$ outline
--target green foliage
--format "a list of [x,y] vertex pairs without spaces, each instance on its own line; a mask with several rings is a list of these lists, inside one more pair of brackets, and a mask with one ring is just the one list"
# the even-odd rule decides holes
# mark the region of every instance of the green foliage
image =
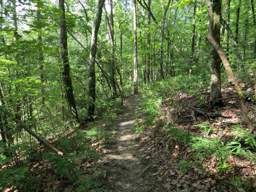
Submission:
[[190,170],[193,165],[193,162],[186,160],[181,160],[177,162],[177,166],[180,171],[184,173],[184,174]]
[[180,142],[184,144],[190,144],[191,142],[191,138],[193,137],[189,131],[186,131],[182,129],[174,127],[173,125],[169,124],[164,127],[171,136],[175,138],[178,142]]
[[144,126],[143,125],[139,125],[138,122],[135,126],[134,128],[133,126],[133,130],[134,132],[140,134],[138,133],[143,133],[144,131]]
[[208,135],[213,131],[213,129],[208,122],[203,122],[201,123],[196,125],[196,127],[197,127]]
[[2,187],[8,186],[12,186],[19,187],[23,185],[25,185],[30,182],[27,179],[28,175],[29,177],[28,167],[24,166],[20,166],[18,167],[13,167],[6,169],[2,170],[0,173],[0,190],[4,188]]

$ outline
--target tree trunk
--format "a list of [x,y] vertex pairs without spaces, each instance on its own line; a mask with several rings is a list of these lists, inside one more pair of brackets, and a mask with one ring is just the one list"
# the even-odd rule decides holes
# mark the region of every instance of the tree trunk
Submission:
[[[148,17],[147,21],[148,19],[147,27],[148,25],[147,38],[147,49],[146,70],[145,69],[146,73],[146,82],[150,82],[150,78],[151,62],[152,64],[151,59],[151,29],[150,31],[151,23],[151,16],[149,12],[148,11],[148,16],[146,17]],[[148,5],[151,10],[151,8],[152,0],[148,0]]]
[[164,71],[164,66],[163,68],[164,62],[164,48],[165,32],[166,23],[167,15],[168,11],[170,6],[171,0],[168,0],[168,2],[165,8],[164,9],[164,13],[161,25],[161,35],[160,52],[160,75],[163,80],[165,76]]
[[[222,102],[221,83],[221,61],[216,50],[214,48],[211,53],[213,60],[211,66],[211,70],[210,97],[210,107],[212,108],[218,106],[222,106]],[[220,31],[221,5],[221,0],[213,0],[213,4],[212,9],[213,15],[210,19],[209,24],[212,30],[212,34],[217,43],[220,44]]]
[[[227,30],[227,54],[229,57],[230,47],[230,30]],[[230,27],[230,20],[231,14],[230,14],[231,0],[228,0],[227,4],[228,4],[227,12],[228,16],[227,20],[228,18],[228,24]]]
[[[16,0],[12,0],[13,8],[13,17],[14,33],[15,43],[18,44],[19,42],[20,36],[18,32],[18,20],[17,13]],[[15,119],[16,127],[18,130],[21,129],[22,119],[22,103],[20,98],[18,98],[16,102]],[[15,60],[16,60],[18,67],[20,64],[20,56],[18,51],[15,56]],[[16,71],[16,78],[20,78],[20,72],[18,71]],[[15,90],[18,94],[20,91],[20,90],[18,86],[15,86]],[[13,138],[11,138],[9,139],[13,140]],[[12,143],[14,141],[11,141],[11,142]],[[11,134],[10,137],[12,137]]]
[[220,45],[214,36],[214,31],[213,24],[214,20],[213,18],[217,15],[214,15],[214,8],[212,8],[212,5],[211,0],[206,0],[206,1],[208,8],[209,21],[208,34],[208,39],[216,51],[220,59],[222,60],[225,71],[227,75],[228,80],[234,87],[234,88],[238,95],[240,100],[241,110],[241,115],[243,124],[252,130],[254,133],[255,129],[252,124],[248,114],[248,110],[245,104],[244,99],[244,94],[239,84],[237,79],[234,74],[228,59],[226,55],[222,49],[221,49]]
[[195,56],[196,40],[196,21],[197,5],[197,0],[195,0],[194,4],[193,17],[192,32],[192,43],[191,48],[192,54],[191,58],[192,56],[192,63],[195,63],[195,58],[196,60]]
[[105,0],[98,0],[97,10],[96,15],[92,29],[91,44],[90,54],[89,59],[89,91],[88,96],[89,98],[87,112],[88,110],[88,120],[92,120],[94,119],[95,111],[96,91],[96,82],[95,65],[97,49],[97,44],[98,34],[101,22],[102,12]]
[[66,20],[65,15],[65,0],[59,0],[60,18],[60,41],[61,55],[60,53],[62,63],[63,65],[63,80],[65,96],[72,114],[79,122],[79,118],[76,106],[76,103],[73,91],[72,78],[71,80],[68,52],[67,32]]
[[120,75],[119,73],[120,79],[120,84],[122,88],[123,86],[123,69],[122,71],[123,65],[123,32],[121,28],[121,25],[120,27],[120,61],[121,67],[120,65],[121,70],[120,68]]
[[[248,33],[249,27],[248,29],[249,23],[249,13],[248,15],[249,9],[248,4],[246,4],[246,13],[245,17],[246,17],[244,24],[244,28],[243,41],[243,61],[244,61],[245,61],[246,57],[246,54],[248,43],[247,44],[248,38]],[[241,69],[243,70],[245,69],[244,66],[244,62],[243,63],[242,61],[241,65]]]
[[113,98],[117,97],[117,88],[115,76],[116,76],[116,69],[115,54],[116,50],[115,43],[115,34],[114,23],[113,6],[113,0],[108,0],[110,9],[110,13],[108,18],[108,13],[106,9],[105,10],[107,17],[108,24],[109,34],[110,37],[112,50],[111,51],[111,62],[109,66],[110,81],[111,83],[112,90],[112,94]]
[[138,53],[137,36],[137,5],[136,0],[133,0],[134,5],[133,14],[133,25],[134,41],[134,58],[133,75],[133,92],[134,94],[138,94]]
[[38,38],[37,42],[38,46],[38,59],[40,72],[41,90],[42,104],[44,107],[45,103],[45,82],[44,65],[44,55],[43,48],[42,31],[42,17],[41,12],[42,6],[42,2],[41,0],[37,0],[37,26]]
[[[254,0],[251,0],[251,7],[253,20],[254,28],[256,28],[256,18],[255,9]],[[254,45],[254,58],[256,58],[256,53],[255,55],[256,51],[256,36],[253,38],[255,38]]]
[[239,42],[239,30],[240,16],[241,4],[241,0],[237,0],[239,1],[238,6],[236,12],[236,22],[235,35],[235,39],[238,44]]

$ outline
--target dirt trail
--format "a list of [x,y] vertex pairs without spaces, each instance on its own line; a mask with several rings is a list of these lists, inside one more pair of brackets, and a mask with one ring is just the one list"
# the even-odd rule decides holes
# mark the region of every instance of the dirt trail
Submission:
[[136,119],[135,112],[139,101],[138,97],[134,96],[127,99],[125,103],[125,108],[124,113],[119,116],[114,124],[117,128],[117,134],[113,143],[110,147],[108,153],[106,153],[103,159],[105,169],[106,169],[107,179],[107,183],[108,189],[105,191],[112,192],[144,192],[157,191],[152,173],[149,173],[148,164],[142,159],[142,155],[139,149],[140,149],[139,134],[136,134],[133,129],[136,123]]

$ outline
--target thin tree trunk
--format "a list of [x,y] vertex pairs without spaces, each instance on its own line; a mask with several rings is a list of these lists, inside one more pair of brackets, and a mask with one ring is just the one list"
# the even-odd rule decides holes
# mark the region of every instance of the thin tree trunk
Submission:
[[[0,26],[0,31],[2,31],[4,19],[4,10],[3,12],[4,9],[3,0],[0,0],[0,11],[1,9],[0,14],[0,19],[1,17]],[[0,41],[4,46],[5,42],[4,37],[5,36],[1,35],[0,40]]]
[[41,14],[42,4],[41,0],[37,0],[37,23],[38,41],[37,39],[38,47],[38,59],[40,71],[41,90],[42,104],[44,107],[45,103],[45,82],[44,65],[44,55],[43,48],[42,31],[42,16]]
[[[230,32],[231,31],[227,30],[227,54],[229,57],[230,45]],[[231,0],[228,0],[227,4],[228,4],[227,12],[228,16],[227,20],[228,18],[228,24],[230,27],[230,20],[231,14],[230,14]]]
[[241,4],[241,0],[237,0],[239,1],[238,6],[236,12],[236,23],[235,34],[235,38],[236,42],[240,43],[239,42],[239,30],[240,16]]
[[[244,24],[243,44],[243,62],[244,60],[245,62],[246,57],[246,53],[248,44],[247,45],[248,37],[248,32],[249,28],[248,30],[249,22],[249,13],[248,15],[249,8],[248,10],[248,6],[246,3],[246,10],[247,8],[246,12],[246,16],[245,16],[246,18]],[[244,66],[244,62],[243,63],[242,61],[241,69],[245,70],[243,69],[245,69]]]
[[[13,17],[14,33],[15,43],[18,44],[20,37],[20,35],[18,33],[18,20],[17,13],[16,0],[12,0],[13,8]],[[22,113],[21,108],[22,110],[22,104],[20,98],[18,98],[16,102],[15,120],[16,126],[17,129],[21,129],[22,125]],[[19,53],[16,53],[15,58],[16,61],[18,66],[20,65],[20,58]],[[20,78],[20,75],[19,70],[16,74],[17,78]],[[17,93],[20,91],[17,85],[15,88],[15,89]],[[13,142],[13,137],[8,140],[12,140],[11,143]],[[11,134],[10,137],[12,137]]]
[[4,96],[1,83],[0,84],[0,104],[1,102],[0,111],[0,131],[2,140],[5,146],[6,147],[7,147],[9,142],[8,141],[8,130],[7,126],[6,111],[6,107],[4,99]]
[[[251,7],[253,20],[254,28],[256,28],[256,18],[255,9],[254,0],[251,0]],[[255,37],[254,46],[254,58],[256,58],[256,53],[255,55],[256,51],[256,34],[255,36],[254,39]]]
[[197,5],[197,0],[195,0],[194,4],[193,13],[193,17],[192,32],[192,43],[191,47],[192,55],[192,63],[195,63],[195,56],[196,40],[196,21]]
[[133,92],[134,94],[138,94],[138,53],[137,36],[137,5],[136,0],[133,0],[134,7],[133,12],[133,25],[134,41],[134,58],[133,75]]
[[98,34],[101,22],[102,12],[105,0],[98,0],[96,16],[92,29],[91,44],[90,54],[89,59],[89,89],[88,96],[89,98],[87,112],[88,110],[88,120],[92,120],[94,119],[95,111],[96,91],[96,82],[95,65],[97,49],[97,44]]
[[120,84],[122,88],[123,86],[123,69],[122,71],[123,63],[123,32],[120,26],[120,61],[121,67],[120,65],[121,70],[120,68],[120,75],[119,73],[120,79]]
[[[211,53],[213,59],[211,67],[211,78],[210,89],[211,87],[210,94],[210,107],[212,108],[216,106],[221,106],[222,104],[221,82],[221,61],[217,52],[214,48]],[[210,18],[210,22],[209,24],[212,30],[212,34],[217,43],[220,44],[220,29],[221,23],[220,25],[221,13],[221,0],[213,0],[212,11],[214,16]]]
[[111,41],[112,52],[111,53],[111,62],[109,66],[109,69],[110,79],[112,90],[112,95],[114,98],[117,97],[117,89],[115,77],[116,73],[116,67],[115,54],[116,50],[115,43],[115,34],[114,23],[113,6],[113,0],[108,0],[110,8],[110,13],[108,18],[108,13],[106,9],[105,10],[106,14],[108,23],[109,34]]
[[63,65],[63,73],[62,75],[64,87],[65,96],[72,114],[79,122],[79,118],[77,110],[76,103],[73,91],[72,79],[71,78],[69,61],[68,52],[67,32],[66,20],[65,15],[65,0],[59,0],[60,18],[60,41],[61,55],[60,53],[62,63]]
[[165,31],[166,24],[167,14],[170,6],[171,0],[168,0],[168,2],[164,9],[164,13],[161,25],[161,35],[160,52],[160,74],[162,79],[164,79],[165,76],[164,71],[164,66],[163,68],[164,62],[164,47]]

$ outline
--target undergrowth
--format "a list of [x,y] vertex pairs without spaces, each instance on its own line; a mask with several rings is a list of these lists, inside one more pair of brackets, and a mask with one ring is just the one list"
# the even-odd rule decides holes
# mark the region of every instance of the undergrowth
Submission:
[[[256,161],[256,137],[246,129],[239,124],[238,124],[229,128],[232,134],[231,138],[227,139],[219,138],[220,137],[214,138],[209,137],[214,129],[209,122],[202,122],[194,126],[197,128],[200,134],[196,134],[190,131],[166,122],[163,126],[155,128],[157,129],[161,129],[166,135],[182,145],[189,147],[192,152],[190,159],[184,160],[183,157],[178,161],[177,166],[181,171],[186,172],[191,167],[197,165],[202,165],[203,162],[211,157],[215,156],[217,161],[217,173],[221,175],[231,171],[235,168],[227,162],[231,156],[241,157],[254,162]],[[152,127],[157,124],[156,122],[161,116],[162,101],[166,99],[171,98],[180,91],[185,92],[196,97],[200,101],[205,102],[205,98],[198,93],[198,90],[206,90],[207,86],[204,81],[204,77],[192,76],[186,78],[177,76],[164,81],[157,82],[152,85],[145,87],[143,94],[143,98],[140,107],[140,111],[144,113],[145,119],[142,126],[144,130],[148,127]],[[241,178],[237,175],[228,180],[228,184],[245,189],[249,191],[251,188],[247,181]],[[168,102],[171,108],[172,102]]]

